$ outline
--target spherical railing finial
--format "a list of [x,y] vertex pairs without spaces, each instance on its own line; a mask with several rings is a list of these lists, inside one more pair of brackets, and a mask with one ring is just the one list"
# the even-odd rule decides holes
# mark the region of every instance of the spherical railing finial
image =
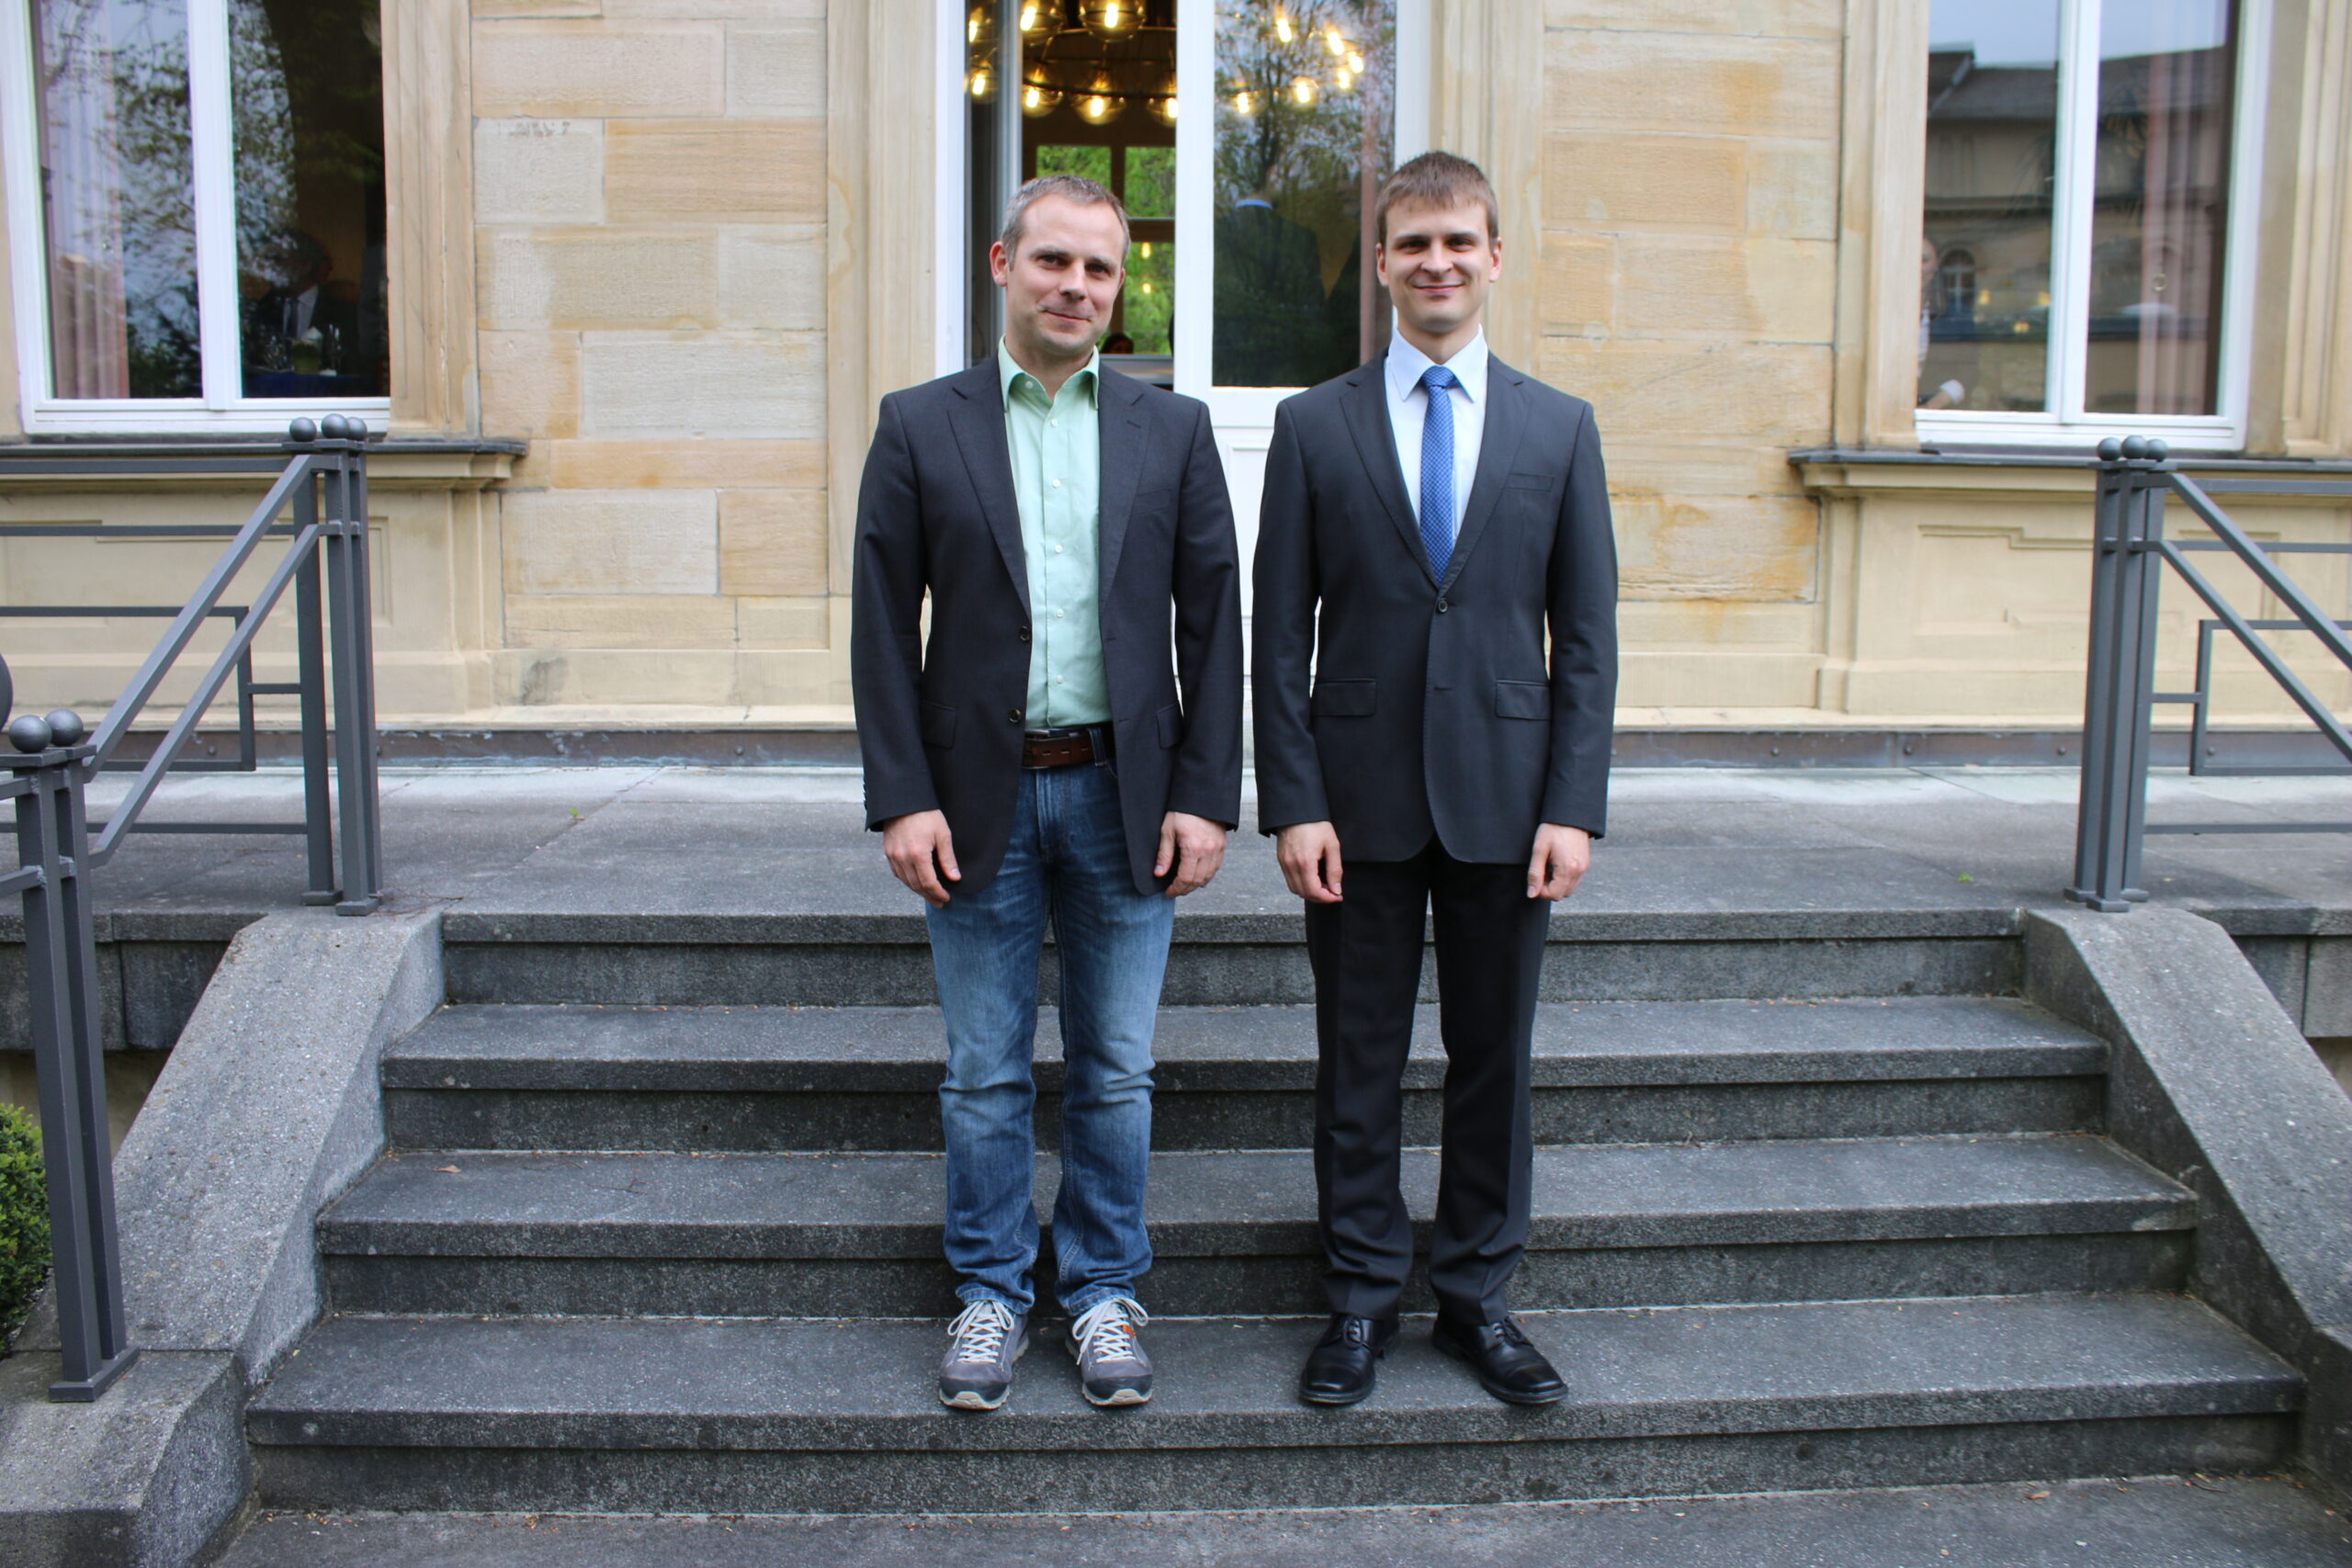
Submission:
[[74,711],[61,708],[47,715],[43,720],[48,729],[51,743],[60,746],[72,746],[81,741],[88,733],[86,725],[81,716]]
[[2113,462],[2120,460],[2122,456],[2122,443],[2119,438],[2110,436],[2099,442],[2097,450],[2098,455],[2103,461]]
[[308,417],[298,417],[288,425],[288,437],[294,444],[308,445],[318,439],[320,434],[318,424]]
[[329,413],[321,422],[322,435],[330,440],[344,440],[349,438],[348,422],[341,413]]
[[7,726],[6,734],[11,744],[19,753],[33,754],[47,750],[51,742],[47,719],[38,716],[27,715],[16,718]]
[[2168,443],[2160,438],[2150,438],[2146,444],[2149,460],[2160,462],[2167,460],[2169,454]]
[[2120,445],[2120,451],[2123,457],[2132,460],[2144,460],[2148,456],[2148,441],[2143,436],[2132,435],[2123,439]]

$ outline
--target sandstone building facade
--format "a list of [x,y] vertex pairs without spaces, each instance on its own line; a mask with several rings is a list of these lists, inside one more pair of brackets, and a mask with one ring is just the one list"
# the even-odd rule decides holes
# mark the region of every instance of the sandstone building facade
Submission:
[[[975,262],[1006,183],[1042,168],[1082,168],[1120,183],[1139,220],[1125,319],[1128,367],[1211,399],[1246,533],[1272,407],[1283,389],[1347,363],[1386,331],[1364,280],[1364,199],[1399,156],[1442,145],[1481,161],[1504,194],[1507,276],[1492,329],[1496,352],[1596,403],[1608,445],[1624,570],[1624,721],[1633,727],[2063,728],[2080,718],[2093,446],[2105,434],[2161,433],[2199,461],[2323,473],[2352,457],[2352,4],[2348,0],[0,0],[0,522],[85,525],[240,518],[257,488],[171,473],[169,453],[190,443],[266,441],[293,415],[342,408],[391,432],[372,468],[383,721],[413,728],[808,728],[847,724],[847,544],[876,397],[965,363],[992,330]],[[203,542],[111,540],[84,529],[0,541],[0,604],[175,604],[211,556]],[[143,654],[157,623],[91,613],[6,648],[24,701],[103,706]],[[2262,538],[2346,543],[2343,504],[2253,497],[2234,510]],[[2221,713],[2260,725],[2288,711],[2244,662],[2222,660]],[[2302,556],[2297,572],[2350,614],[2342,558]],[[134,450],[154,459],[138,472],[54,460]],[[2167,633],[2185,661],[2196,617],[2175,593]]]

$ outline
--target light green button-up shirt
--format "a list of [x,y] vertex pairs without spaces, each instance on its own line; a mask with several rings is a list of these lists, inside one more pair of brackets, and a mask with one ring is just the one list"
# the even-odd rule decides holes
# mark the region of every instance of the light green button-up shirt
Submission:
[[1098,408],[1099,354],[1064,383],[1058,394],[1049,399],[1039,380],[1019,367],[1001,340],[998,359],[1033,618],[1026,728],[1057,728],[1106,723],[1111,717],[1100,631],[1098,571],[1100,447]]

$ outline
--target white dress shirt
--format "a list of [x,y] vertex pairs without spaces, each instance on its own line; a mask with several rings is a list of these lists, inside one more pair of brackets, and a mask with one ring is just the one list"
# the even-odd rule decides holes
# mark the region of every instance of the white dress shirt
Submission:
[[[1385,362],[1388,411],[1405,484],[1417,521],[1420,513],[1421,448],[1429,396],[1419,381],[1434,362],[1398,333],[1392,336]],[[1489,354],[1482,331],[1446,362],[1457,382],[1449,391],[1453,406],[1454,516],[1448,520],[1450,535],[1457,537],[1476,473],[1482,441]]]

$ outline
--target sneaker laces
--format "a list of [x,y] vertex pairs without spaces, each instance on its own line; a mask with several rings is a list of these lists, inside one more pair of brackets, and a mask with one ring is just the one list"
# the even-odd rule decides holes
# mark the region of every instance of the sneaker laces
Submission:
[[948,1333],[954,1337],[953,1359],[961,1361],[992,1363],[1001,1358],[1005,1341],[1014,1324],[1012,1314],[1001,1303],[989,1298],[971,1303],[949,1325]]
[[1149,1320],[1143,1307],[1129,1298],[1112,1298],[1097,1304],[1074,1321],[1071,1331],[1079,1344],[1081,1360],[1134,1359],[1140,1355],[1136,1330]]

